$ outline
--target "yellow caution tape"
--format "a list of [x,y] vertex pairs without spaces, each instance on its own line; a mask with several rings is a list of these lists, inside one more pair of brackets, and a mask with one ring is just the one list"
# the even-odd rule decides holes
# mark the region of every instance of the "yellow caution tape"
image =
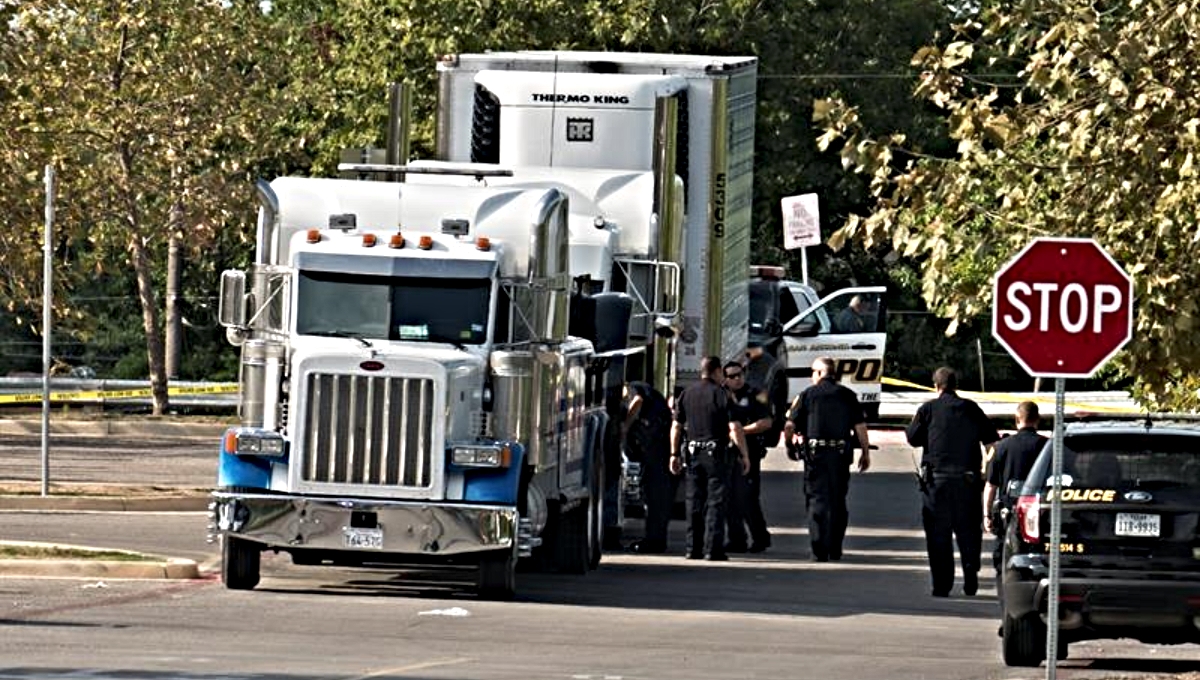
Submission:
[[[57,392],[50,392],[49,401],[58,402],[98,401],[102,400],[147,397],[152,395],[151,389],[147,388],[91,391]],[[228,383],[190,387],[168,387],[168,395],[173,396],[192,394],[213,394],[236,393],[238,389],[238,384]],[[0,395],[0,404],[25,403],[40,403],[44,395],[37,393],[28,393]]]
[[[978,400],[1010,402],[1015,404],[1025,401],[1032,401],[1040,407],[1055,407],[1054,399],[1032,398],[1027,395],[1017,395],[1005,393],[982,392],[959,390],[959,394]],[[1078,411],[1117,414],[1143,414],[1143,410],[1133,407],[1078,403],[1071,402],[1065,405]],[[935,388],[884,376],[881,380],[884,384],[929,392],[936,392]]]

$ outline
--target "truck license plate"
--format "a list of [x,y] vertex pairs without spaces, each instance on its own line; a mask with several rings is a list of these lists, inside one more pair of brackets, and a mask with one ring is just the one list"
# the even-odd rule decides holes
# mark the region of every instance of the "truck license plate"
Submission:
[[1138,513],[1117,513],[1115,531],[1116,536],[1141,537],[1159,537],[1161,528],[1160,516],[1156,514]]
[[352,549],[360,549],[383,550],[383,530],[377,528],[373,529],[361,528],[344,528],[344,535],[345,547]]

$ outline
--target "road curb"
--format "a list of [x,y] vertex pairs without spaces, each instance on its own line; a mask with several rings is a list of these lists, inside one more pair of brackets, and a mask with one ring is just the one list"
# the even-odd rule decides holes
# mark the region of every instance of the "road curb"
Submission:
[[9,495],[0,497],[0,511],[85,511],[108,512],[182,512],[207,510],[210,500],[209,496],[156,496],[148,497],[126,496],[54,496]]
[[22,541],[0,541],[0,546],[10,546],[104,552],[120,552],[144,558],[138,561],[76,558],[34,559],[0,559],[0,577],[23,577],[137,579],[197,579],[201,577],[198,564],[193,560],[182,558],[165,558],[128,551]]

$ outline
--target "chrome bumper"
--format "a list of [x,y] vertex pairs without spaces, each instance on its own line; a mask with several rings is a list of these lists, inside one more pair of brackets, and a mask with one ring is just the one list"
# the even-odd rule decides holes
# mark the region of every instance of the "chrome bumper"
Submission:
[[[458,555],[512,547],[517,538],[518,520],[516,509],[509,507],[363,499],[322,499],[292,496],[239,494],[213,492],[211,529],[217,533],[233,535],[280,549],[301,548],[423,555]],[[351,527],[362,523],[364,517],[370,518],[382,533],[382,547],[378,549],[348,548],[346,537]]]

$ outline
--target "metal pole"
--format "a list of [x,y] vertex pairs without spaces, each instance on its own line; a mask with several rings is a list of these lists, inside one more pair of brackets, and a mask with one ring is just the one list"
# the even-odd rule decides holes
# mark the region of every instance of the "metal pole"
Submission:
[[802,263],[802,283],[808,286],[808,272],[807,251],[807,247],[801,247]]
[[980,383],[980,391],[986,392],[984,364],[981,339],[977,337],[976,341]]
[[53,166],[48,163],[45,167],[45,191],[46,195],[43,258],[43,378],[41,441],[41,496],[49,496],[49,426],[50,404],[51,340],[52,304],[52,237],[54,217],[55,173]]
[[1061,523],[1062,504],[1061,500],[1063,455],[1065,378],[1055,378],[1055,413],[1052,464],[1052,488],[1051,511],[1049,577],[1048,600],[1047,605],[1046,680],[1056,680],[1056,670],[1059,624],[1058,618],[1059,605]]

